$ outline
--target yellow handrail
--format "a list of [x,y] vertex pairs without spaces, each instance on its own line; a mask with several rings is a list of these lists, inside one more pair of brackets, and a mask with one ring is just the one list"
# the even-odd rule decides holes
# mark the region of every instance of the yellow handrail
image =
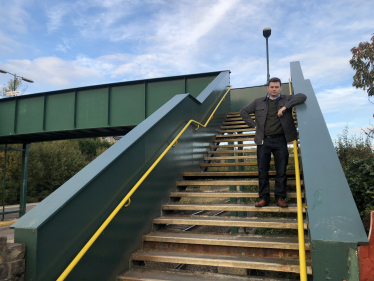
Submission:
[[[303,208],[301,192],[301,188],[300,175],[299,164],[297,144],[297,140],[293,140],[294,151],[295,173],[296,177],[296,181],[297,203],[297,210],[298,230],[299,252],[300,275],[300,281],[307,281],[306,259],[305,254],[305,248],[304,231]],[[292,90],[291,81],[289,80],[290,95],[292,95]]]
[[230,84],[229,88],[224,95],[204,125],[194,120],[190,120],[179,133],[164,151],[157,159],[141,178],[134,186],[109,216],[91,238],[73,260],[59,277],[56,281],[63,281],[68,275],[99,236],[115,216],[125,204],[128,200],[129,202],[126,207],[130,205],[130,198],[140,185],[147,177],[168,151],[173,147],[177,145],[177,141],[179,138],[192,122],[199,126],[206,127],[212,118],[219,106],[225,98],[232,86]]

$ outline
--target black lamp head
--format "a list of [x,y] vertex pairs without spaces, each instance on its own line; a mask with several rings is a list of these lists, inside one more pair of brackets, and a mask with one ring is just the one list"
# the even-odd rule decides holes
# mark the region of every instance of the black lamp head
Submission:
[[270,37],[271,33],[271,28],[264,28],[263,31],[263,36],[266,38]]

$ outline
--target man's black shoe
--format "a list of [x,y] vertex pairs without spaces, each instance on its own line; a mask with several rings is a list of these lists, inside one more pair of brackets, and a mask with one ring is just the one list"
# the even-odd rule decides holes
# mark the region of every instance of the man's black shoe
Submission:
[[261,199],[260,201],[255,204],[255,207],[260,207],[269,206],[269,205],[265,200]]

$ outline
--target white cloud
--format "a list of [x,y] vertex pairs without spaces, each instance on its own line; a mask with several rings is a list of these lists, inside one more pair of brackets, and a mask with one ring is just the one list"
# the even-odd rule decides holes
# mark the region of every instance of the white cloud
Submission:
[[65,53],[69,50],[71,49],[71,40],[67,38],[63,38],[62,41],[63,41],[62,44],[58,44],[56,48],[56,50],[61,51]]
[[51,6],[46,9],[46,14],[48,18],[47,27],[49,33],[50,33],[60,28],[62,24],[62,20],[65,15],[69,12],[69,8],[68,4],[61,4],[57,5]]
[[26,21],[30,20],[30,16],[26,11],[24,7],[27,2],[22,0],[18,1],[4,1],[0,2],[0,12],[1,10],[0,25],[4,31],[5,27],[7,29],[17,33],[26,33],[28,29],[28,25],[27,25]]
[[34,80],[34,84],[29,84],[29,90],[32,89],[38,90],[43,89],[44,92],[47,88],[53,90],[78,86],[97,84],[97,81],[102,79],[102,76],[96,71],[92,69],[78,65],[77,63],[70,61],[65,61],[56,57],[41,57],[34,60],[11,60],[6,63],[1,65],[1,67],[13,73],[23,73],[21,75]]
[[361,89],[357,89],[353,87],[347,87],[345,88],[338,88],[325,90],[320,92],[316,94],[319,104],[323,113],[327,113],[338,112],[343,113],[354,110],[359,107],[369,105],[367,93]]

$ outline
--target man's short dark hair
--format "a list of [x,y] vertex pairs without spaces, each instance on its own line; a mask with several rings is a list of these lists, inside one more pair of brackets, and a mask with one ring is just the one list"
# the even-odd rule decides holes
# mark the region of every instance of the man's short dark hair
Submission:
[[276,77],[274,77],[270,79],[268,85],[269,86],[271,82],[279,82],[281,87],[281,83],[282,84],[280,79]]

